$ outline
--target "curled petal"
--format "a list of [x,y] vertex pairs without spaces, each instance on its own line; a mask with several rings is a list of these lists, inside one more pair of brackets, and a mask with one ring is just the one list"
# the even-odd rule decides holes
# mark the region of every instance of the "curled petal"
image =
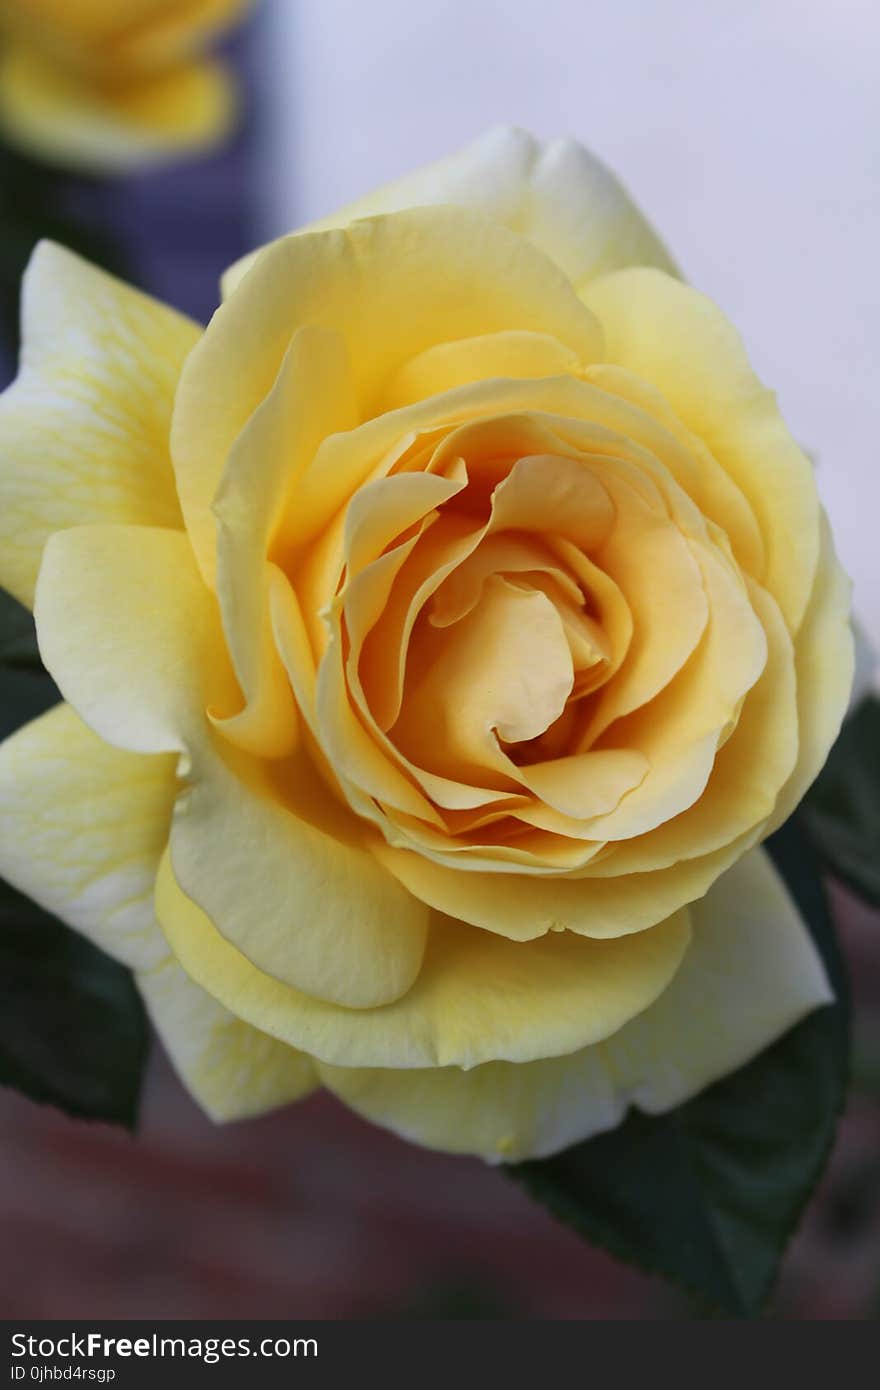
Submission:
[[484,216],[458,207],[411,209],[396,216],[364,220],[342,230],[288,237],[268,248],[217,314],[182,372],[174,413],[172,448],[182,508],[204,573],[213,577],[213,556],[204,539],[204,521],[232,443],[271,387],[293,333],[306,323],[340,332],[348,350],[361,419],[376,414],[386,381],[407,361],[439,341],[511,329],[550,334],[572,349],[585,364],[602,357],[601,335],[593,315],[582,305],[562,273],[534,247]]
[[738,334],[709,299],[657,270],[633,269],[615,273],[590,285],[583,295],[600,320],[607,339],[607,361],[636,373],[659,389],[685,424],[704,440],[713,455],[749,501],[759,525],[765,553],[764,572],[753,575],[775,597],[792,633],[797,632],[811,593],[819,555],[819,507],[811,465],[786,429],[773,395],[754,376]]

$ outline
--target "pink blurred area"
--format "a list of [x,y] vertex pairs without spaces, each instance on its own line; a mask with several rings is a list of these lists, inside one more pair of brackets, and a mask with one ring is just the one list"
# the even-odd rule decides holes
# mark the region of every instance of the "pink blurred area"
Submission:
[[[678,1295],[582,1243],[497,1172],[479,1163],[418,1150],[364,1123],[324,1095],[262,1119],[225,1127],[212,1126],[185,1094],[157,1049],[147,1082],[140,1135],[136,1139],[105,1126],[75,1121],[6,1091],[0,1092],[0,1224],[5,1252],[0,1275],[0,1318],[438,1318],[644,1320],[689,1317],[690,1309]],[[880,1313],[880,1116],[875,1077],[866,1076],[853,1096],[828,1175],[789,1253],[770,1315],[784,1319],[863,1320]],[[857,1004],[857,1059],[880,1058],[880,918],[839,889],[833,896],[853,977]]]

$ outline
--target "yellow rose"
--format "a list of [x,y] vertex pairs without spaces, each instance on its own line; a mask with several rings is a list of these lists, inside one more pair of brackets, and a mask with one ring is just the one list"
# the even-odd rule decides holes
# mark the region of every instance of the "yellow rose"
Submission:
[[12,142],[41,157],[91,170],[115,170],[200,149],[218,142],[228,130],[235,111],[234,86],[224,66],[193,54],[243,15],[254,0],[121,0],[4,0],[0,8],[0,126]]
[[810,468],[717,307],[676,278],[664,250],[614,179],[580,147],[502,131],[311,232],[281,239],[229,274],[227,299],[205,331],[50,245],[39,249],[26,277],[22,371],[0,404],[2,579],[35,609],[42,654],[68,702],[20,731],[0,749],[0,872],[134,969],[149,1009],[183,1078],[209,1113],[224,1120],[278,1105],[323,1084],[371,1119],[427,1145],[512,1160],[549,1153],[617,1123],[629,1105],[660,1113],[747,1060],[831,994],[810,938],[759,842],[788,816],[822,764],[842,718],[853,673],[847,583],[835,560]]

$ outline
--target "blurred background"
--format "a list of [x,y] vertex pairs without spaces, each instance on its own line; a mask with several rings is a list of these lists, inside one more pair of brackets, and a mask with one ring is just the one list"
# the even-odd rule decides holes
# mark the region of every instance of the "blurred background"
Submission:
[[[692,282],[715,298],[741,330],[759,374],[776,388],[792,430],[813,455],[862,623],[880,649],[880,568],[876,561],[880,379],[880,88],[880,11],[871,0],[665,0],[618,0],[614,7],[587,0],[370,0],[261,0],[241,28],[220,40],[240,90],[240,121],[218,148],[162,167],[85,176],[5,146],[0,151],[4,380],[14,371],[15,283],[34,234],[53,234],[199,319],[211,315],[220,270],[251,246],[329,211],[383,181],[453,150],[499,121],[581,139],[613,167],[654,221]],[[646,1319],[688,1316],[676,1295],[589,1249],[483,1165],[412,1150],[320,1097],[282,1114],[219,1130],[203,1119],[156,1054],[150,1070],[139,1137],[73,1120],[0,1089],[0,1246],[16,1255],[0,1267],[0,1317],[432,1317]],[[771,1315],[791,1319],[862,1319],[880,1316],[880,921],[837,884],[831,887],[856,994],[856,1071],[852,1098],[829,1173],[787,1260]]]

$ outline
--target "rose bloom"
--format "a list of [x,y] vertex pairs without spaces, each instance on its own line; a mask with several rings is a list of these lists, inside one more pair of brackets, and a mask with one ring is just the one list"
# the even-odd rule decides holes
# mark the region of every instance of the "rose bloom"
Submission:
[[618,1123],[629,1106],[661,1113],[748,1060],[831,994],[814,945],[759,842],[788,817],[823,763],[844,713],[853,672],[847,582],[836,561],[810,468],[720,310],[678,278],[667,253],[613,177],[582,148],[503,130],[304,233],[280,239],[228,273],[225,300],[206,331],[49,244],[38,249],[26,276],[21,374],[0,402],[2,580],[35,610],[41,653],[67,701],[12,736],[0,750],[0,869],[19,887],[133,969],[151,1015],[185,1084],[217,1120],[254,1114],[325,1086],[367,1117],[423,1144],[507,1161],[548,1154]]
[[0,127],[10,141],[41,158],[98,172],[122,169],[201,149],[218,142],[228,131],[235,114],[235,88],[222,64],[196,55],[217,33],[239,20],[254,0],[109,0],[0,0]]

